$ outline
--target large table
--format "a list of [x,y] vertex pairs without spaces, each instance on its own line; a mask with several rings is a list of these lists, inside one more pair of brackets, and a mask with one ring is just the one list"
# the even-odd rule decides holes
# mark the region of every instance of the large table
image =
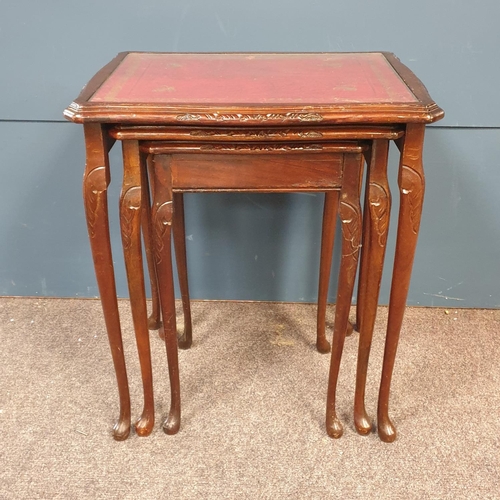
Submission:
[[[108,154],[116,139],[123,142],[124,181],[120,205],[120,222],[136,337],[138,343],[144,388],[144,411],[136,426],[137,434],[149,435],[154,423],[152,379],[140,236],[144,230],[155,305],[149,326],[158,326],[161,301],[171,384],[171,410],[163,429],[168,433],[177,433],[180,423],[180,395],[170,250],[171,225],[173,229],[185,316],[185,335],[179,346],[190,347],[191,331],[184,236],[183,192],[203,191],[325,191],[325,201],[318,300],[317,350],[325,353],[331,348],[325,336],[325,315],[336,215],[339,206],[343,232],[343,259],[350,240],[352,250],[347,272],[338,287],[337,308],[345,312],[336,316],[327,403],[327,433],[334,438],[342,435],[342,426],[335,413],[335,391],[347,320],[345,304],[350,304],[353,278],[357,262],[356,221],[361,225],[361,212],[353,194],[353,177],[364,154],[367,166],[357,307],[356,328],[360,334],[354,410],[355,427],[360,434],[368,434],[373,427],[364,405],[366,377],[387,239],[391,202],[387,176],[388,143],[393,139],[400,151],[399,175],[400,205],[388,321],[377,417],[378,434],[383,441],[394,441],[397,432],[389,416],[389,398],[392,375],[408,291],[420,223],[424,192],[423,151],[425,124],[441,119],[444,115],[415,75],[391,53],[254,53],[198,54],[123,52],[101,69],[64,113],[67,119],[84,125],[86,152],[84,195],[87,223],[100,295],[118,383],[121,413],[113,431],[115,439],[125,439],[130,431],[130,401],[118,310],[109,232],[107,190],[110,180]],[[153,209],[151,214],[147,169],[148,162],[152,181]]]

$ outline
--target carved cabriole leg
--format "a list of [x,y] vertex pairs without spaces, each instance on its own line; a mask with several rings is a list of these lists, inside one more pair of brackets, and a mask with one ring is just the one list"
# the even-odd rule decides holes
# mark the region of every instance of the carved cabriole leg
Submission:
[[170,156],[164,155],[156,155],[153,160],[153,226],[155,257],[158,279],[164,331],[171,391],[171,406],[169,414],[163,425],[164,431],[168,434],[174,434],[179,431],[181,411],[180,404],[180,389],[175,305],[172,265],[171,244],[171,238],[174,206],[173,206],[171,169],[170,164]]
[[142,221],[141,221],[145,246],[145,250],[148,266],[148,270],[151,288],[152,300],[152,311],[148,321],[148,327],[152,330],[159,329],[161,325],[160,306],[156,269],[154,261],[153,248],[152,222],[151,217],[151,200],[149,186],[146,158],[146,154],[140,153],[141,169],[141,179],[143,207],[142,210]]
[[422,156],[425,128],[424,124],[408,124],[402,145],[398,182],[400,191],[400,205],[394,266],[391,289],[387,332],[378,405],[378,433],[381,439],[386,442],[393,442],[396,437],[396,430],[388,415],[390,389],[392,376],[400,332],[405,309],[421,216],[424,192],[424,176],[422,160]]
[[[367,236],[370,232],[370,219],[367,215],[369,212],[369,189],[365,189],[365,195],[363,211],[362,245],[360,259],[357,299],[356,310],[356,321],[355,328],[358,333],[362,329],[364,305],[366,292],[366,285],[368,270],[370,266],[369,261],[369,245]],[[373,148],[373,141],[369,150],[365,152],[365,157],[367,165],[366,178],[368,183],[371,170],[370,166]]]
[[320,265],[318,297],[317,322],[317,340],[316,344],[318,352],[325,353],[330,352],[330,343],[327,341],[325,332],[326,328],[325,324],[327,300],[331,268],[337,216],[339,199],[339,191],[329,191],[325,193],[321,246]]
[[357,266],[361,235],[362,218],[359,197],[359,178],[362,161],[362,155],[345,155],[345,161],[342,192],[339,207],[342,231],[342,252],[338,286],[334,330],[328,388],[326,416],[326,429],[329,437],[338,438],[343,434],[343,427],[336,414],[336,390],[340,365],[346,332],[348,326],[350,308]]
[[141,223],[143,207],[139,145],[137,141],[122,141],[124,171],[122,191],[120,199],[120,219],[122,240],[133,321],[140,363],[144,395],[144,405],[142,415],[135,424],[137,435],[144,436],[151,434],[154,424],[154,403],[151,359],[143,269],[141,239]]
[[365,435],[371,431],[372,423],[365,410],[365,392],[368,364],[375,321],[388,233],[391,201],[389,187],[387,179],[388,141],[384,140],[373,141],[368,164],[368,186],[366,190],[365,207],[363,225],[363,245],[361,254],[360,285],[358,292],[357,315],[357,323],[360,334],[357,366],[356,385],[354,409],[354,422],[358,433]]
[[[184,209],[184,200],[183,193],[173,193],[173,198],[176,209],[173,215],[173,228],[175,253],[183,308],[184,320],[184,336],[178,340],[179,347],[186,350],[192,346],[192,325],[189,290],[188,281],[185,228]],[[151,156],[148,159],[148,169],[151,179],[153,175]],[[164,340],[164,331],[160,321],[159,323],[159,332],[160,338]],[[151,254],[153,260],[150,269],[154,268],[154,256]],[[151,222],[151,214],[149,214],[147,219]],[[150,322],[154,315],[154,299],[153,302],[153,313]],[[152,184],[153,195],[154,197],[154,184]],[[156,268],[154,279],[156,280]],[[158,299],[158,309],[159,307],[159,297]],[[153,280],[151,282],[153,287]],[[157,287],[157,280],[155,282]],[[158,311],[158,318],[160,314]]]
[[119,395],[120,407],[119,418],[113,429],[113,437],[117,440],[123,440],[128,437],[130,430],[130,398],[123,347],[118,308],[109,230],[107,199],[107,188],[110,182],[108,152],[111,146],[102,125],[97,123],[84,124],[86,151],[86,164],[83,185],[83,192],[86,218],[91,248],[104,317],[116,375]]
[[179,339],[178,344],[180,348],[187,349],[191,347],[192,343],[192,325],[190,303],[188,280],[186,246],[184,208],[184,201],[182,193],[174,193],[173,198],[175,209],[173,216],[173,223],[174,243],[179,282],[182,300],[184,319],[184,333],[183,337]]

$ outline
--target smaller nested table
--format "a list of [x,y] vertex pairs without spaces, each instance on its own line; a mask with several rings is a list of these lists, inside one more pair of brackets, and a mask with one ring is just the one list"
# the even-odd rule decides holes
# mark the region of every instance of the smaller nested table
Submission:
[[[318,147],[292,147],[288,145],[266,144],[247,146],[224,145],[208,149],[210,153],[204,152],[204,146],[154,142],[144,144],[143,149],[152,156],[153,226],[155,258],[160,293],[171,388],[171,411],[163,426],[166,433],[175,434],[180,427],[180,393],[177,351],[177,335],[171,255],[171,227],[175,224],[174,215],[182,203],[177,195],[187,192],[253,191],[258,192],[325,191],[325,202],[322,245],[322,261],[331,264],[337,209],[340,216],[342,228],[342,253],[338,285],[327,410],[327,428],[332,437],[341,437],[342,425],[335,412],[335,395],[342,351],[346,332],[358,260],[362,225],[359,193],[363,146],[356,143],[334,143]],[[325,305],[330,266],[320,276],[324,293],[319,302]],[[317,348],[325,350],[324,317],[324,312],[319,322],[324,326],[318,333]],[[149,408],[144,422],[138,424],[142,429],[149,426],[153,408]],[[191,337],[182,340],[190,346]]]
[[[378,408],[378,434],[385,441],[393,441],[397,435],[388,413],[390,386],[420,222],[424,189],[422,158],[425,124],[441,119],[444,113],[431,99],[422,83],[390,53],[252,54],[192,54],[122,53],[98,73],[65,112],[67,119],[84,124],[87,160],[84,178],[85,207],[93,257],[120,393],[120,416],[114,431],[115,439],[127,438],[130,428],[130,400],[121,338],[110,244],[106,194],[109,181],[108,152],[116,139],[123,141],[124,161],[124,182],[120,205],[121,227],[135,329],[140,353],[145,396],[144,411],[135,428],[140,435],[150,434],[154,422],[152,380],[144,287],[141,262],[140,230],[150,224],[145,156],[149,154],[153,183],[153,236],[160,289],[172,391],[172,409],[163,429],[172,434],[178,430],[180,422],[180,400],[175,321],[169,245],[172,222],[175,230],[183,224],[182,193],[189,191],[296,191],[319,190],[327,192],[323,233],[318,312],[318,350],[327,351],[329,346],[324,335],[324,315],[338,194],[341,189],[340,209],[343,231],[343,252],[327,404],[327,433],[339,438],[343,429],[335,413],[335,389],[351,295],[359,243],[360,211],[354,186],[363,153],[368,163],[356,328],[360,333],[354,412],[356,430],[364,435],[373,427],[364,405],[365,384],[389,224],[390,198],[386,169],[389,141],[394,140],[400,150],[399,185],[401,199],[386,341]],[[185,249],[181,246],[181,267],[185,267]],[[190,338],[184,338],[182,344],[189,347]]]

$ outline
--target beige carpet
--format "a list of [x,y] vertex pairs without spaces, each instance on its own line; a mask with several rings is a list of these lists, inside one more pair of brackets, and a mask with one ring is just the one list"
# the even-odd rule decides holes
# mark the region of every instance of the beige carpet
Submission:
[[[162,432],[159,424],[168,411],[169,391],[164,344],[152,333],[157,419],[154,433],[146,439],[132,435],[126,442],[116,442],[109,436],[117,411],[117,392],[99,302],[94,300],[4,298],[0,300],[1,375],[0,398],[0,499],[197,499],[317,499],[330,498],[445,499],[500,498],[500,311],[424,309],[407,310],[393,384],[391,408],[400,436],[394,444],[382,443],[375,433],[363,438],[353,431],[352,411],[357,335],[347,339],[342,368],[338,408],[347,430],[339,441],[327,438],[324,428],[325,397],[329,356],[318,354],[313,347],[315,326],[315,307],[310,305],[253,303],[193,302],[194,344],[191,350],[180,352],[183,417],[180,433],[169,437]],[[134,417],[139,414],[142,402],[141,385],[127,301],[120,301]],[[368,408],[374,415],[381,364],[386,308],[380,309],[369,373]]]

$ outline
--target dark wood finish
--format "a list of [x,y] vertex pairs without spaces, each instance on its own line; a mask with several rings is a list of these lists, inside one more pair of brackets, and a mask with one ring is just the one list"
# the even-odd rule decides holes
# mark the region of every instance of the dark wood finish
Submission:
[[153,191],[154,195],[153,204],[153,221],[156,263],[160,294],[164,334],[168,362],[171,396],[171,405],[169,414],[163,425],[164,431],[168,434],[174,434],[178,432],[180,425],[181,410],[180,403],[180,390],[175,303],[171,257],[171,237],[173,217],[173,205],[172,178],[170,166],[171,158],[166,155],[157,155],[153,161],[154,169],[153,182],[154,186]]
[[390,388],[398,343],[403,319],[420,224],[425,184],[422,157],[425,129],[424,124],[407,124],[406,132],[402,144],[398,181],[400,196],[399,223],[397,233],[396,248],[392,281],[388,322],[378,406],[378,434],[383,441],[390,442],[394,441],[396,437],[396,429],[389,416],[389,402]]
[[331,268],[337,218],[339,195],[339,191],[329,191],[325,193],[323,216],[321,247],[319,279],[318,296],[317,321],[317,337],[316,346],[318,351],[322,353],[330,352],[330,344],[326,338],[326,310]]
[[[180,428],[180,387],[178,366],[175,309],[171,260],[171,230],[178,204],[182,207],[181,193],[185,190],[197,192],[222,190],[266,192],[271,190],[268,182],[263,184],[261,176],[268,168],[274,172],[275,186],[272,191],[292,190],[302,191],[302,182],[295,186],[293,175],[289,186],[283,187],[283,182],[290,177],[286,166],[307,164],[313,155],[299,152],[274,157],[273,153],[249,155],[219,155],[215,161],[210,155],[191,154],[183,152],[172,153],[172,149],[168,146],[163,149],[159,145],[155,148],[153,181],[154,203],[153,212],[156,258],[164,323],[166,348],[170,372],[171,396],[171,410],[164,424],[165,433],[173,434]],[[359,201],[360,176],[363,146],[344,144],[326,159],[331,168],[322,172],[310,189],[324,190],[324,184],[337,191],[330,191],[326,194],[324,260],[331,261],[331,250],[333,246],[332,228],[335,224],[340,188],[340,210],[342,222],[343,252],[336,309],[335,332],[343,328],[343,335],[336,334],[334,347],[337,373],[343,344],[338,338],[344,337],[348,327],[348,318],[357,265],[357,257],[361,233],[361,211]],[[192,181],[187,188],[183,185],[184,177],[176,175],[176,167],[190,173],[201,167],[205,168],[205,176],[191,176]],[[239,183],[229,190],[228,184],[241,170],[246,174],[239,176]],[[307,178],[314,169],[301,170],[301,175]],[[326,339],[323,335],[318,344],[318,350],[322,350]],[[334,394],[336,382],[331,380],[329,394]],[[223,170],[214,170],[210,162],[224,166]],[[328,281],[329,274],[323,269],[323,280]],[[245,160],[244,167],[237,161],[238,157]],[[210,174],[210,187],[207,188],[206,177]],[[183,342],[190,343],[190,339],[185,338]],[[322,293],[325,298],[328,288]]]
[[139,145],[137,141],[123,141],[123,162],[124,170],[123,183],[120,201],[120,216],[122,240],[128,283],[132,314],[142,376],[144,396],[144,405],[142,414],[135,425],[136,431],[139,436],[146,436],[151,433],[154,425],[154,406],[152,372],[145,289],[143,271],[141,239],[141,226],[144,203],[143,196],[144,188],[142,187]]
[[184,322],[184,331],[182,336],[178,341],[179,348],[186,349],[191,348],[192,342],[192,324],[190,302],[187,267],[186,242],[185,229],[184,206],[184,199],[182,193],[173,193],[173,200],[175,208],[173,215],[173,235],[175,252],[179,283],[181,294],[183,308]]
[[[242,142],[234,143],[220,143],[212,144],[208,142],[199,142],[195,143],[185,142],[148,142],[150,141],[141,144],[141,150],[152,154],[187,153],[191,154],[195,153],[215,155],[226,155],[231,154],[240,155],[252,155],[265,154],[269,159],[271,155],[278,155],[282,156],[285,153],[308,153],[306,154],[357,152],[363,151],[366,147],[359,143],[351,141],[341,142],[335,142],[324,144],[299,144],[280,141],[272,143],[255,144]],[[317,161],[320,157],[314,156]]]
[[[254,180],[254,185],[246,190],[284,191],[299,190],[307,191],[314,190],[326,190],[338,187],[341,169],[340,162],[327,157],[323,159],[316,159],[311,156],[301,155],[295,157],[285,154],[270,158],[265,155],[244,156],[232,155],[219,156],[191,155],[175,155],[172,167],[172,173],[176,190],[189,191],[203,190],[208,191],[216,189],[220,191],[243,190],[241,186],[245,185],[252,186],[249,181]],[[256,158],[262,161],[256,162]]]
[[117,380],[120,406],[118,420],[113,429],[113,437],[117,440],[123,440],[127,438],[130,432],[130,398],[119,317],[109,230],[109,225],[107,203],[107,190],[110,180],[108,152],[112,145],[103,126],[97,123],[84,125],[86,152],[86,162],[83,183],[83,193],[88,232],[97,281],[102,304],[105,322]]
[[212,144],[219,142],[243,142],[247,144],[257,142],[284,141],[321,143],[335,141],[386,139],[396,140],[404,134],[403,126],[332,126],[328,127],[322,126],[296,127],[253,128],[243,127],[223,127],[213,128],[169,126],[133,126],[121,125],[112,127],[109,133],[114,138],[118,140],[125,140],[130,139],[148,141],[195,142],[208,141]]
[[372,423],[366,412],[364,403],[366,382],[369,358],[378,302],[389,224],[391,198],[386,174],[389,144],[387,140],[375,140],[368,156],[367,169],[368,186],[365,192],[363,239],[361,258],[357,305],[357,318],[356,327],[360,334],[357,367],[355,400],[354,409],[354,423],[359,434],[366,435],[372,430]]
[[142,213],[142,228],[149,274],[152,300],[152,309],[151,314],[148,320],[148,327],[152,330],[158,330],[161,326],[161,316],[159,295],[157,278],[153,250],[152,216],[151,215],[151,199],[150,188],[148,178],[148,157],[144,154],[140,154],[141,181],[143,190],[142,197],[143,202]]
[[362,218],[359,194],[360,178],[362,155],[351,155],[345,158],[347,164],[345,169],[339,207],[342,232],[342,251],[336,303],[336,308],[329,377],[326,412],[326,429],[329,436],[335,438],[341,437],[344,429],[336,413],[336,390],[344,342],[348,324],[351,301],[356,273],[361,236]]
[[[368,167],[360,278],[357,317],[360,340],[355,401],[355,426],[362,435],[372,427],[364,406],[364,388],[387,233],[390,198],[386,175],[387,141],[395,140],[401,152],[399,182],[401,199],[386,344],[378,410],[378,429],[381,440],[392,441],[397,434],[388,414],[390,386],[410,278],[421,213],[424,185],[422,158],[424,126],[445,116],[416,76],[391,53],[314,54],[160,54],[122,53],[96,74],[64,114],[71,121],[84,123],[87,157],[84,184],[86,215],[95,267],[117,377],[120,399],[120,417],[114,433],[116,439],[125,439],[130,429],[130,405],[117,308],[109,235],[106,194],[109,181],[108,152],[114,139],[133,142],[142,141],[142,153],[155,155],[156,180],[151,187],[155,203],[153,207],[155,258],[159,260],[157,285],[149,251],[150,279],[153,291],[153,311],[148,324],[157,327],[160,319],[154,290],[159,286],[165,324],[167,351],[172,388],[172,410],[164,429],[175,433],[180,425],[180,406],[177,353],[170,253],[159,259],[159,250],[170,240],[173,227],[185,320],[184,347],[191,344],[191,334],[183,226],[182,193],[186,191],[255,189],[259,191],[328,190],[323,237],[318,319],[318,348],[326,352],[328,345],[324,331],[327,283],[333,235],[331,221],[337,188],[346,188],[344,176],[335,184],[330,183],[338,172],[340,156],[360,158],[361,150],[339,150],[343,141],[355,141],[358,148],[368,147]],[[327,409],[327,430],[334,437],[343,431],[335,413],[335,395],[338,366],[346,331],[341,329],[347,309],[337,306]],[[141,216],[132,216],[132,239],[138,238],[137,219],[141,219],[147,253],[151,245],[146,181],[143,167],[138,177],[140,188],[122,197],[122,227],[132,214],[124,200],[135,195],[141,197]],[[348,219],[360,221],[356,204],[341,204],[344,244],[339,294],[350,289],[354,253],[347,252]],[[331,156],[334,175],[329,181],[323,157]],[[276,173],[259,166],[259,158],[271,162]],[[180,69],[165,70],[173,63],[181,62]],[[129,167],[144,163],[129,158]],[[144,322],[141,318],[139,328],[142,339]],[[349,207],[355,207],[353,218],[348,215]],[[240,165],[235,176],[234,164]]]
[[[184,202],[182,193],[174,193],[173,198],[176,202],[176,209],[173,215],[172,229],[175,251],[177,269],[183,309],[184,321],[184,330],[182,335],[178,340],[178,344],[181,349],[189,349],[192,344],[192,325],[190,301],[188,280],[186,246],[185,241]],[[166,340],[163,325],[160,324],[159,329],[159,335],[162,340]],[[152,261],[151,266],[156,276],[156,270],[155,263]]]
[[[184,314],[184,331],[183,338],[179,339],[179,347],[186,349],[190,347],[192,342],[192,324],[187,269],[187,263],[185,239],[184,206],[183,193],[173,195],[177,200],[176,204],[177,209],[174,215],[173,226],[175,253]],[[143,224],[143,229],[152,294],[152,312],[148,322],[150,330],[159,329],[160,338],[164,339],[164,333],[160,319],[161,313],[155,263],[154,264],[151,206],[148,176],[148,171],[152,175],[151,154],[145,160],[145,154],[141,152],[141,172],[144,191]]]

